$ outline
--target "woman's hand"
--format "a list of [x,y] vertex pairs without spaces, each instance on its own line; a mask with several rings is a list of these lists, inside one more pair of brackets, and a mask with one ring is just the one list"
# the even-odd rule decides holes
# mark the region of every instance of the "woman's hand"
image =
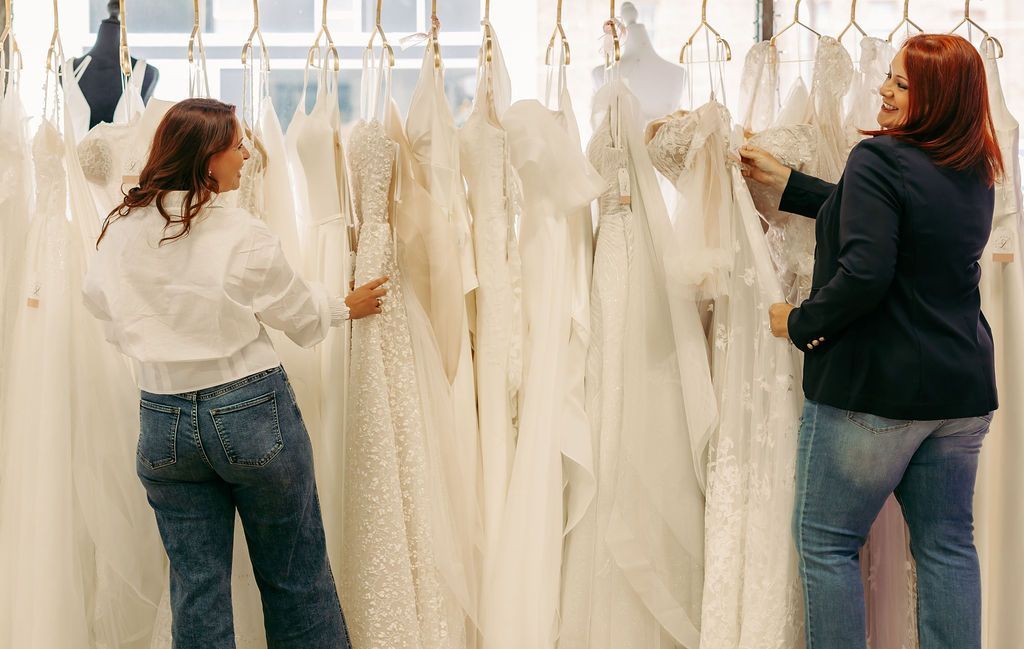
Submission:
[[381,313],[381,305],[389,289],[382,287],[390,278],[382,277],[371,281],[355,289],[344,299],[350,311],[350,321]]
[[769,322],[771,333],[776,337],[789,339],[788,328],[788,318],[790,314],[796,307],[787,303],[778,303],[770,306],[769,311]]
[[756,147],[748,146],[741,146],[739,151],[743,165],[742,175],[775,190],[780,193],[784,191],[789,180],[791,169],[785,166],[769,153]]

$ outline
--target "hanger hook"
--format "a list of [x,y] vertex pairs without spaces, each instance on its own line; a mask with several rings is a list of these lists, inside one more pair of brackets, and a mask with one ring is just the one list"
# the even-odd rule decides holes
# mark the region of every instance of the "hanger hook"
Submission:
[[119,48],[119,57],[122,74],[127,78],[131,76],[132,72],[132,66],[128,46],[125,0],[119,0],[120,45]]
[[563,0],[558,0],[556,7],[556,24],[548,44],[545,56],[545,64],[551,66],[554,60],[553,56],[556,37],[560,40],[561,48],[564,59],[564,64],[569,66],[571,58],[570,46],[562,25],[562,12]]

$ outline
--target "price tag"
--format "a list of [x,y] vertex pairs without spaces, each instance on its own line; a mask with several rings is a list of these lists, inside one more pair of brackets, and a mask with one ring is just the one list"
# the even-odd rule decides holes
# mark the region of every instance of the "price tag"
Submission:
[[1012,263],[1015,259],[1017,245],[1014,233],[1008,226],[1000,226],[994,230],[991,238],[992,258],[995,263]]
[[631,186],[629,174],[627,168],[620,168],[617,175],[619,192],[619,203],[623,205],[631,205]]

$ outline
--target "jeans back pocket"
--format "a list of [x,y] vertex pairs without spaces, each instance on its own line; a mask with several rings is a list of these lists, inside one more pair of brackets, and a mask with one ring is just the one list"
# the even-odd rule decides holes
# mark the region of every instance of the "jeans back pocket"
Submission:
[[137,452],[138,460],[151,469],[156,469],[174,464],[176,460],[176,440],[181,410],[178,408],[141,400],[140,405],[140,431]]
[[276,392],[272,392],[229,406],[211,409],[210,414],[228,461],[234,465],[256,467],[261,467],[275,458],[284,447],[278,415]]
[[913,420],[895,419],[888,418],[866,413],[848,411],[847,417],[849,421],[875,434],[886,434],[901,431],[908,428],[913,424]]

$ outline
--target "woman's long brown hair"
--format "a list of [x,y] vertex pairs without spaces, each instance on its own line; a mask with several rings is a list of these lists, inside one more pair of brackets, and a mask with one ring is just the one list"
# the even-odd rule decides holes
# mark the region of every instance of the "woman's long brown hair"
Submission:
[[[120,205],[108,214],[96,243],[97,247],[111,224],[118,219],[126,217],[134,210],[154,204],[166,222],[165,229],[173,224],[180,227],[178,232],[161,239],[160,244],[173,241],[188,235],[193,221],[218,190],[217,182],[209,173],[211,157],[234,146],[238,126],[234,106],[216,100],[199,98],[184,100],[174,105],[163,118],[156,131],[147,163],[141,172],[139,186],[128,191]],[[180,214],[169,214],[163,204],[165,196],[172,191],[185,191]]]

